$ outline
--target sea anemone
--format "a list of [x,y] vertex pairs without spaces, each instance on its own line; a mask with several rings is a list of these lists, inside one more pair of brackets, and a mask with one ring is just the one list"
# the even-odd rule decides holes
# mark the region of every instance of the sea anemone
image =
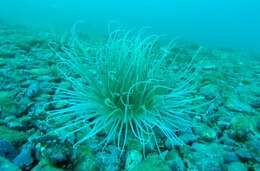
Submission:
[[198,101],[202,99],[193,93],[197,89],[196,78],[199,71],[193,64],[200,50],[198,50],[186,65],[176,65],[174,60],[178,57],[172,51],[174,44],[170,43],[166,46],[160,45],[158,35],[152,35],[147,36],[141,31],[128,31],[120,29],[111,33],[106,41],[103,45],[93,47],[81,44],[74,38],[73,43],[66,47],[63,47],[63,53],[57,53],[61,60],[60,67],[65,79],[71,83],[71,88],[58,88],[57,94],[52,103],[63,103],[63,107],[50,111],[48,121],[55,125],[55,133],[66,129],[66,137],[70,136],[80,131],[84,135],[74,143],[76,146],[96,136],[103,135],[103,139],[98,143],[104,147],[111,143],[115,144],[122,151],[126,148],[129,137],[137,139],[143,146],[153,139],[159,151],[158,134],[164,135],[173,144],[184,144],[178,137],[176,133],[192,126],[189,115],[196,113],[192,110],[199,106]]

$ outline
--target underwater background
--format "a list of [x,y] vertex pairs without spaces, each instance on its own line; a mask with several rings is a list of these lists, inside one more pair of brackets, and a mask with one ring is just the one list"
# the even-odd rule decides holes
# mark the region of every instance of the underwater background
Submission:
[[60,171],[64,170],[87,171],[103,170],[108,171],[126,170],[141,171],[145,170],[156,171],[195,171],[260,171],[260,45],[260,2],[256,0],[231,0],[227,1],[191,0],[142,0],[122,1],[116,0],[106,1],[98,0],[93,2],[81,0],[0,0],[0,171],[17,171],[21,170],[46,171]]

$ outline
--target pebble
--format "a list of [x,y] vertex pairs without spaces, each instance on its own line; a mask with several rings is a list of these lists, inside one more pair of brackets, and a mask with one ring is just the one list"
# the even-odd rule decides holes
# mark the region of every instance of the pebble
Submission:
[[196,134],[195,136],[192,132],[190,133],[185,133],[179,136],[179,137],[184,143],[185,144],[190,145],[195,142],[198,138],[196,136]]
[[238,162],[239,161],[239,157],[237,156],[235,152],[224,152],[223,155],[225,165],[226,164],[234,162]]
[[193,144],[192,145],[192,149],[189,151],[187,151],[185,152],[186,158],[189,158],[191,163],[195,166],[197,170],[217,171],[222,171],[222,166],[224,162],[223,157],[223,147],[219,144],[215,143],[207,144],[199,143],[195,143]]
[[202,125],[202,126],[195,128],[194,129],[195,133],[199,135],[201,140],[205,141],[206,142],[211,142],[216,139],[217,135],[214,129],[209,127],[206,125]]
[[240,149],[236,150],[236,153],[239,157],[241,161],[245,162],[250,161],[254,161],[255,159],[254,160],[254,155],[250,152],[245,149],[239,148]]
[[167,163],[167,162],[159,158],[161,157],[158,156],[148,156],[146,159],[136,165],[136,167],[135,167],[130,171],[171,171],[171,169]]
[[255,113],[254,107],[253,109],[249,104],[248,104],[239,100],[240,99],[236,96],[233,96],[229,98],[230,99],[226,101],[225,106],[231,111],[239,112],[244,113]]
[[14,159],[17,154],[16,155],[16,151],[13,145],[7,141],[5,140],[0,140],[0,156],[2,156],[10,160]]
[[173,149],[170,151],[169,151],[166,157],[167,162],[172,170],[180,171],[184,171],[185,170],[185,166],[183,161],[179,155],[177,150]]
[[31,168],[34,161],[34,157],[33,159],[31,148],[32,148],[30,144],[25,144],[27,145],[24,145],[21,151],[16,157],[13,161],[14,164],[21,168],[26,169],[24,170],[29,170]]
[[139,151],[135,150],[131,150],[130,153],[129,151],[126,158],[125,169],[129,170],[133,169],[136,165],[142,161],[142,155]]
[[83,170],[89,171],[87,170],[92,171],[100,170],[104,169],[97,163],[96,157],[92,149],[88,146],[82,145],[83,146],[79,146],[79,148],[77,150],[78,154],[77,155],[78,161],[74,167],[73,170],[76,171],[85,171]]
[[203,64],[202,69],[205,71],[212,71],[217,69],[216,65],[213,63],[209,61],[205,61]]
[[3,171],[20,171],[22,170],[15,165],[5,158],[0,156],[0,170]]
[[227,168],[227,171],[248,171],[247,167],[242,163],[240,162],[234,162],[230,164],[229,164]]
[[26,95],[31,99],[37,95],[39,93],[40,89],[40,84],[36,82],[33,83],[29,86],[27,90]]
[[213,84],[209,84],[200,88],[200,92],[204,97],[205,95],[206,99],[211,100],[215,98],[220,96],[219,88],[215,85]]
[[218,121],[217,122],[218,127],[222,130],[222,131],[227,129],[230,128],[231,125],[230,122],[225,121],[221,120],[220,120]]
[[[33,167],[31,171],[65,171],[64,169],[55,167],[56,166],[51,165],[48,161],[44,160],[40,161],[34,168]],[[83,171],[82,169],[81,171]]]

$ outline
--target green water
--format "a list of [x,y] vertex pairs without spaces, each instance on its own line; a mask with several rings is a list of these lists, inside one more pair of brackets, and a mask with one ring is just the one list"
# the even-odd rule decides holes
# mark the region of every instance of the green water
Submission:
[[156,171],[180,170],[217,171],[249,170],[256,171],[260,170],[260,69],[259,43],[258,3],[254,1],[242,2],[214,2],[200,1],[196,3],[187,1],[161,2],[157,1],[127,2],[110,1],[90,3],[78,1],[36,1],[12,1],[0,2],[0,154],[0,170],[31,170],[35,171],[64,170],[87,171],[104,170],[108,171],[127,170],[141,171],[145,170]]

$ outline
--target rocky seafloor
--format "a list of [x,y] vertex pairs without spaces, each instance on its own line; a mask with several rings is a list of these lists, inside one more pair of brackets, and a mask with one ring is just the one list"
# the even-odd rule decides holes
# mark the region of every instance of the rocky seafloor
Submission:
[[[142,156],[142,146],[133,139],[128,141],[126,150],[121,156],[116,146],[112,144],[108,145],[104,150],[94,148],[95,138],[86,145],[83,145],[76,149],[72,147],[73,137],[65,141],[54,134],[49,134],[49,128],[46,122],[48,104],[53,98],[58,85],[66,86],[68,82],[64,80],[57,68],[57,57],[50,46],[50,42],[60,42],[56,36],[45,31],[33,30],[19,26],[12,26],[0,24],[0,171],[7,171],[30,170],[37,171],[59,171],[66,170],[85,171],[104,170],[109,171],[126,170],[143,171],[141,170],[159,171],[178,170],[183,171],[187,170],[212,171],[260,171],[260,56],[252,55],[229,49],[204,49],[199,55],[204,57],[201,64],[202,71],[197,92],[210,102],[207,111],[197,119],[199,124],[188,131],[179,135],[180,139],[185,142],[185,146],[173,146],[163,137],[159,140],[161,153],[159,155],[153,142],[147,148],[146,156]],[[189,55],[199,46],[192,43],[183,43],[173,49],[184,57]]]

